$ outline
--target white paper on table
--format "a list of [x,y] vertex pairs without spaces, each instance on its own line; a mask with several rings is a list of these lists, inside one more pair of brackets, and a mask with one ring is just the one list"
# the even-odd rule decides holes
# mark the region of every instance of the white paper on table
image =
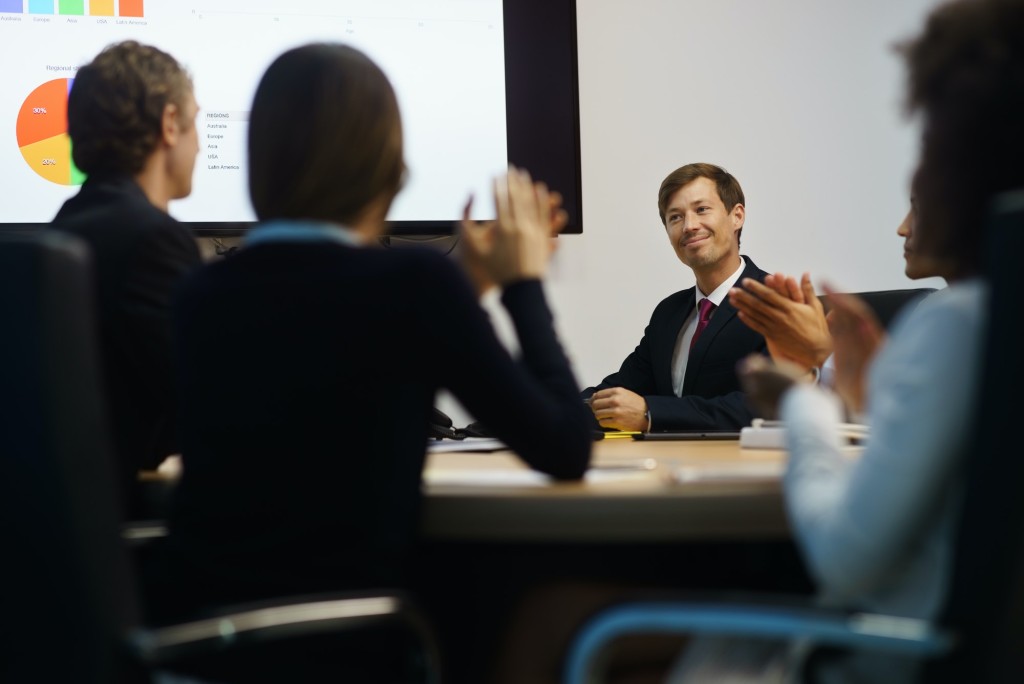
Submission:
[[[548,476],[533,470],[513,468],[504,469],[484,468],[437,469],[427,468],[424,473],[424,481],[430,485],[493,486],[540,487],[551,485],[555,481]],[[639,465],[635,467],[624,467],[620,466],[606,467],[596,466],[587,471],[583,481],[591,484],[620,482],[637,482],[648,481],[657,476],[651,468]]]
[[488,486],[541,487],[548,485],[552,482],[551,478],[539,472],[523,469],[428,469],[424,471],[423,479],[429,485]]
[[470,437],[463,440],[429,440],[427,446],[427,452],[432,453],[478,452],[489,452],[509,449],[504,443],[495,438],[478,438]]
[[679,483],[715,481],[772,480],[779,479],[782,475],[786,464],[782,462],[760,461],[743,462],[726,465],[714,465],[702,464],[698,466],[677,466],[669,470],[671,481]]

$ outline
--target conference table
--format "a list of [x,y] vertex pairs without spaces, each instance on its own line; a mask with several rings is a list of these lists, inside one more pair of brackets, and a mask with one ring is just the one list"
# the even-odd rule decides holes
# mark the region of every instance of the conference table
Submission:
[[[483,681],[499,650],[512,615],[535,587],[566,581],[612,586],[699,590],[735,589],[807,593],[811,586],[789,538],[779,483],[787,455],[778,449],[742,449],[738,440],[648,441],[619,436],[595,442],[590,470],[581,482],[557,482],[528,468],[515,454],[489,441],[441,442],[430,445],[423,475],[421,546],[411,563],[414,593],[431,618],[447,663],[447,679],[457,684]],[[169,489],[180,474],[180,466],[173,460],[141,479],[150,486]],[[126,530],[126,535],[159,536],[165,533],[160,522]]]
[[[654,441],[617,437],[595,442],[591,469],[582,482],[557,482],[531,471],[510,451],[484,452],[430,452],[424,472],[423,537],[434,540],[548,542],[670,542],[709,539],[787,539],[788,529],[781,499],[780,478],[785,462],[784,450],[740,448],[738,440],[688,440]],[[473,448],[472,444],[456,444],[455,448]]]
[[[787,454],[779,449],[742,449],[738,440],[635,440],[629,437],[608,437],[594,443],[592,465],[582,482],[556,482],[527,468],[512,452],[429,452],[423,476],[422,555],[416,562],[418,592],[435,621],[454,683],[484,681],[498,656],[514,615],[535,591],[575,591],[608,598],[621,592],[734,591],[809,593],[812,587],[790,538],[779,484]],[[556,623],[586,604],[569,599],[541,619]],[[441,444],[434,448],[474,448],[474,444]]]
[[[485,541],[490,542],[668,543],[701,540],[760,540],[788,538],[788,529],[781,500],[780,479],[785,460],[784,450],[741,448],[737,439],[650,441],[619,437],[595,441],[591,468],[582,482],[558,482],[532,470],[508,450],[473,451],[497,447],[493,440],[436,443],[429,450],[423,477],[422,539],[430,541],[461,542]],[[180,474],[180,462],[171,458],[158,470],[141,474],[143,485],[155,490],[172,488]],[[143,522],[126,529],[126,537],[160,536],[164,532],[161,522]]]

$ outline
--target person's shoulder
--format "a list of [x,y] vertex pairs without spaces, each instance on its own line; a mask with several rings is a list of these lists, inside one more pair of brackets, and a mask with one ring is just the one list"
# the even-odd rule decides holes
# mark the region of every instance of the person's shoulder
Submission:
[[158,258],[175,258],[185,262],[198,262],[200,258],[197,240],[187,224],[180,222],[156,207],[149,205],[150,211],[143,210],[125,225],[126,230],[138,232],[140,239],[136,252],[141,256],[147,255]]
[[651,316],[652,321],[669,315],[681,308],[686,308],[691,306],[695,301],[695,286],[674,292],[662,299],[655,307]]
[[151,217],[142,223],[145,228],[178,241],[184,241],[195,244],[195,237],[190,227],[185,223],[179,221],[168,214],[152,206],[154,212]]
[[740,278],[754,278],[759,281],[763,282],[765,278],[769,273],[758,267],[752,259],[747,255],[740,255],[744,261],[744,270]]
[[458,265],[450,257],[443,253],[426,247],[398,247],[373,250],[375,256],[392,267],[404,273],[408,273],[410,277],[422,278],[428,276],[445,278],[460,274]]
[[55,229],[85,234],[92,233],[105,234],[163,232],[179,236],[191,234],[185,226],[150,202],[140,193],[104,190],[88,193],[83,192],[67,201],[55,217],[52,224]]
[[926,296],[893,326],[893,336],[907,330],[915,330],[927,335],[938,336],[944,334],[953,335],[978,332],[983,324],[988,307],[989,287],[983,279],[969,279],[948,286]]
[[911,314],[919,316],[930,316],[940,313],[946,315],[952,315],[962,318],[966,317],[973,318],[986,310],[989,290],[987,283],[979,278],[952,284],[922,298]]

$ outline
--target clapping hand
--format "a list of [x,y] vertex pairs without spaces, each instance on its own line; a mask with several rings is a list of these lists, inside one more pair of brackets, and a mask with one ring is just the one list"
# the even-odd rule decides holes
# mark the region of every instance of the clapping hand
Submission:
[[749,327],[765,337],[769,352],[773,359],[798,365],[805,369],[821,366],[832,352],[832,343],[823,307],[816,295],[808,273],[804,273],[798,285],[794,277],[780,274],[767,275],[764,284],[746,277],[742,282],[742,288],[732,288],[729,295],[731,304],[737,309],[739,318]]
[[480,222],[470,220],[472,197],[464,209],[461,225],[461,260],[467,273],[480,296],[495,285],[504,286],[519,280],[542,278],[554,249],[553,238],[568,222],[568,215],[561,207],[561,195],[549,191],[543,183],[534,183],[526,171],[510,167],[508,174],[494,182],[494,193],[496,220]]
[[866,379],[867,370],[886,336],[880,323],[868,305],[860,298],[853,295],[838,293],[826,285],[825,289],[830,303],[829,326],[834,346],[835,378],[835,389],[845,403],[848,409],[854,413],[862,413],[865,407]]

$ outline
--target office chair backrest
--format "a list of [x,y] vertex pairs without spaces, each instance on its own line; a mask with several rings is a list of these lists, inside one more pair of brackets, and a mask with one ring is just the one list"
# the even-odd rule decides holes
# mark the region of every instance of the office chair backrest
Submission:
[[0,681],[116,682],[122,680],[124,659],[116,653],[120,633],[135,622],[134,590],[119,536],[119,514],[101,392],[90,267],[85,245],[73,238],[43,232],[30,236],[0,236],[0,464],[0,513],[5,581],[2,587]]
[[[888,329],[896,315],[907,305],[918,301],[923,297],[935,291],[935,288],[912,288],[906,289],[872,291],[853,293],[865,301],[875,314],[884,328]],[[821,297],[827,311],[829,306],[827,295]]]
[[[123,684],[149,680],[148,668],[221,668],[215,681],[319,681],[325,668],[345,671],[351,681],[379,681],[383,670],[401,681],[433,681],[438,668],[432,634],[408,599],[395,592],[296,597],[186,625],[170,625],[161,630],[143,629],[134,574],[120,535],[121,513],[102,397],[91,272],[84,242],[64,235],[44,233],[31,236],[0,235],[0,569],[0,682],[73,682],[77,684]],[[379,653],[389,661],[368,663],[369,655]]]
[[990,303],[982,373],[971,447],[963,466],[966,488],[964,507],[957,535],[953,581],[943,620],[959,634],[962,644],[952,659],[932,664],[927,681],[960,682],[1024,682],[1024,451],[1017,431],[1021,405],[1019,394],[1024,386],[1024,362],[1017,332],[1020,314],[1018,264],[1019,255],[1024,252],[1024,192],[1001,197],[995,211],[987,248],[987,271],[990,281]]

